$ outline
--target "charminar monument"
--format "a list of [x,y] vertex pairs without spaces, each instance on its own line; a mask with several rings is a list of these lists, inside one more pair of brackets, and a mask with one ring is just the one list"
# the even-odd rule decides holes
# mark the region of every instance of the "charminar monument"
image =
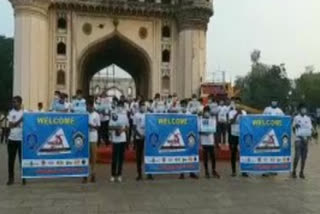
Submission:
[[43,102],[47,107],[52,99],[54,90],[59,90],[71,95],[75,94],[77,89],[82,89],[85,95],[89,93],[89,83],[94,74],[108,66],[114,64],[126,71],[133,77],[136,87],[136,93],[148,98],[159,92],[165,95],[169,93],[176,93],[181,97],[189,97],[194,93],[199,93],[200,86],[206,71],[206,33],[209,20],[213,13],[212,0],[10,0],[15,12],[14,73],[14,94],[23,96],[24,106],[29,109],[36,109],[38,102]]

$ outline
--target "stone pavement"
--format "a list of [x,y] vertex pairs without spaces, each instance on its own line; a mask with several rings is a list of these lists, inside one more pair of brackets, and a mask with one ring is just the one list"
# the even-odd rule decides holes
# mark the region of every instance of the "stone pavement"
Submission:
[[[235,213],[258,214],[320,214],[320,155],[320,144],[311,144],[310,149],[310,154],[306,172],[307,180],[294,180],[285,175],[270,178],[254,177],[244,178],[240,177],[230,178],[230,163],[218,162],[218,168],[222,175],[220,180],[212,179],[208,180],[202,177],[198,180],[187,179],[178,181],[177,176],[157,176],[155,181],[135,182],[135,165],[126,163],[124,171],[124,182],[120,184],[112,184],[108,182],[110,169],[108,165],[98,165],[97,184],[81,184],[80,178],[45,180],[31,180],[26,186],[22,186],[19,178],[15,185],[9,187],[5,185],[7,174],[6,145],[0,144],[0,214],[130,214],[213,214],[231,214]],[[16,167],[17,175],[19,175],[19,168]]]

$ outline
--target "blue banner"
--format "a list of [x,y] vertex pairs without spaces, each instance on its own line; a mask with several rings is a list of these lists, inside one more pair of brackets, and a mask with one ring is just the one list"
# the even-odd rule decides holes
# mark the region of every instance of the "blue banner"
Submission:
[[25,113],[23,120],[23,133],[22,156],[22,178],[41,178],[64,177],[86,177],[89,173],[89,166],[88,119],[88,115],[86,114],[49,113]]
[[198,129],[197,116],[193,115],[175,114],[147,114],[146,117],[145,162],[145,174],[172,174],[192,172],[199,173],[199,144]]
[[242,116],[240,122],[240,166],[241,172],[257,173],[276,172],[289,172],[291,168],[291,117],[283,116],[276,116],[255,115],[251,116]]

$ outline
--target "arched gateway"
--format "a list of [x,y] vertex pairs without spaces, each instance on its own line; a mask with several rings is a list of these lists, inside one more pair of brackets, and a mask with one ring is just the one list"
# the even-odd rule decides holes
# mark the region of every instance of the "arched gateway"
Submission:
[[38,102],[43,102],[45,106],[48,106],[55,90],[60,90],[73,95],[78,88],[89,94],[89,83],[93,75],[103,68],[115,64],[129,73],[134,79],[137,93],[147,98],[158,92],[164,95],[175,92],[182,97],[189,97],[193,93],[198,93],[200,85],[206,70],[206,31],[209,20],[213,13],[212,0],[53,0],[10,0],[15,10],[15,43],[14,66],[14,94],[22,95],[26,109],[35,109]]

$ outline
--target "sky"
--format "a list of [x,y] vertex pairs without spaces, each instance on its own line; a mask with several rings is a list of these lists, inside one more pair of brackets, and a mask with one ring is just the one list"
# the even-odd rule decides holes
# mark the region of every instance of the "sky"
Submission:
[[[261,62],[268,64],[278,64],[285,63],[289,78],[297,78],[304,72],[305,66],[314,65],[317,71],[320,71],[320,0],[214,0],[215,15],[211,19],[208,27],[207,42],[207,79],[221,80],[222,76],[222,71],[226,71],[226,81],[235,80],[236,77],[245,75],[250,69],[250,53],[255,49],[261,50]],[[13,11],[10,4],[7,0],[0,0],[0,35],[13,36]]]

